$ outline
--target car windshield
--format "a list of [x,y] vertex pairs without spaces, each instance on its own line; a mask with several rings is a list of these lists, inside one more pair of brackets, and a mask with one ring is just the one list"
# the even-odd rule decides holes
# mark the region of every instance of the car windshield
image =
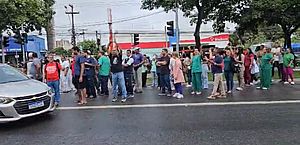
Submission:
[[5,66],[0,66],[0,84],[12,82],[15,82],[22,81],[30,79],[16,69],[10,66],[3,65]]

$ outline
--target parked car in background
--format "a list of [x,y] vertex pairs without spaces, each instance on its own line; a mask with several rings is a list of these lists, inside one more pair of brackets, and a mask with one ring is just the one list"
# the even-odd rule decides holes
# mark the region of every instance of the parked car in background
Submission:
[[9,122],[18,120],[24,118],[33,116],[52,111],[55,109],[54,104],[54,97],[52,92],[50,88],[45,84],[41,82],[31,79],[22,73],[18,70],[8,65],[4,64],[0,64],[0,76],[1,74],[0,81],[0,122]]

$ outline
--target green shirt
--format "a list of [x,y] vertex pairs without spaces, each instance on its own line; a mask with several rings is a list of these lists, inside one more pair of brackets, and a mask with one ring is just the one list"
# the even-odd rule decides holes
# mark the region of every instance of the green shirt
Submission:
[[273,54],[269,53],[268,53],[264,55],[263,55],[261,59],[261,68],[264,69],[271,69],[272,68],[272,64],[270,62],[273,58]]
[[[283,62],[284,67],[289,67],[290,62],[294,60],[294,55],[291,53],[286,53],[285,55],[284,53]],[[290,67],[294,67],[294,65],[295,64],[291,63]]]
[[232,62],[233,64],[231,57],[229,56],[225,56],[224,59],[224,71],[232,71]]
[[110,65],[111,67],[110,63],[110,59],[106,56],[101,56],[98,61],[98,62],[100,66],[99,70],[99,74],[102,76],[109,76],[110,70]]
[[202,59],[200,55],[195,55],[194,57],[193,55],[191,67],[192,73],[202,72]]

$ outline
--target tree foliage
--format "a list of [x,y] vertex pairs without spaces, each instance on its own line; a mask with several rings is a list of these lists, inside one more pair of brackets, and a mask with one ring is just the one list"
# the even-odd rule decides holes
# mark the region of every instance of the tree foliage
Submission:
[[194,36],[195,36],[196,46],[198,49],[200,46],[200,30],[202,23],[205,23],[209,21],[214,21],[213,27],[216,32],[224,32],[225,25],[225,21],[230,21],[239,14],[239,12],[243,10],[245,5],[248,3],[244,0],[225,0],[227,1],[221,0],[142,0],[142,9],[146,9],[151,10],[160,8],[164,8],[167,12],[177,7],[184,12],[184,16],[191,19],[191,24],[196,24]]
[[72,50],[66,50],[62,47],[58,47],[53,49],[49,52],[51,53],[55,53],[57,55],[69,56],[69,58],[72,54]]
[[0,3],[1,7],[0,8],[1,13],[0,14],[0,31],[2,32],[6,30],[11,30],[15,33],[17,33],[21,31],[25,31],[26,33],[37,30],[40,31],[47,26],[49,21],[53,17],[54,13],[53,9],[52,11],[52,7],[54,4],[54,0],[1,0]]
[[78,46],[83,50],[90,50],[92,54],[97,54],[98,50],[99,51],[97,47],[96,42],[95,40],[85,40],[81,42],[79,42]]
[[274,26],[278,28],[279,25],[285,39],[285,46],[291,47],[291,37],[294,32],[300,27],[300,0],[253,0],[247,3],[246,8],[233,20],[239,25],[238,32],[240,35],[244,35],[248,33],[252,33],[257,34],[260,27],[265,27]]

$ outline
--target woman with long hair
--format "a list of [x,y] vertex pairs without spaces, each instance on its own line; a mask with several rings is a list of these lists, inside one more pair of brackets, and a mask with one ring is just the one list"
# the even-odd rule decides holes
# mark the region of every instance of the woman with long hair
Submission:
[[183,90],[182,83],[184,83],[185,82],[183,72],[183,68],[181,60],[180,61],[178,53],[174,52],[172,55],[172,56],[174,60],[174,64],[172,73],[174,80],[174,84],[176,93],[172,96],[177,98],[180,99],[184,97],[183,94]]
[[228,94],[232,93],[234,82],[233,83],[233,78],[234,74],[233,69],[234,58],[232,56],[232,51],[229,49],[227,49],[224,57],[224,72],[226,81],[227,91]]
[[289,76],[291,80],[290,84],[293,85],[295,84],[294,79],[294,74],[293,70],[294,66],[294,60],[295,58],[293,52],[291,48],[288,48],[286,53],[284,54],[283,61],[284,69],[283,67],[284,73],[284,84],[289,84]]
[[249,48],[247,49],[245,49],[244,52],[245,59],[244,60],[244,65],[245,69],[244,74],[244,78],[246,86],[250,86],[251,80],[251,69],[253,64],[254,56],[254,55],[251,49]]
[[237,86],[236,90],[241,91],[243,90],[245,84],[244,79],[244,74],[245,68],[244,63],[245,57],[243,53],[243,48],[240,47],[236,49],[235,52],[235,62],[239,68],[237,73],[238,83],[238,88]]

